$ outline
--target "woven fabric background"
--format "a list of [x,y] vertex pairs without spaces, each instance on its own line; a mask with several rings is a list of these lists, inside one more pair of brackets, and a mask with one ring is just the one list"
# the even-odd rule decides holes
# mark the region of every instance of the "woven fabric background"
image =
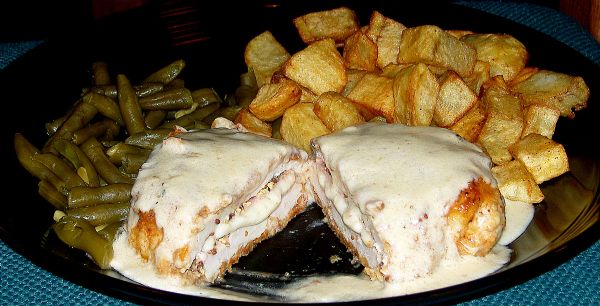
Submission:
[[[482,298],[464,303],[464,305],[600,305],[600,242],[596,242],[593,246],[555,269],[520,285]],[[12,250],[0,241],[0,305],[98,305],[131,304],[79,286],[62,279],[36,266]],[[536,5],[496,1],[457,1],[458,4],[471,7],[507,18],[547,34],[573,48],[600,65],[600,46],[580,25],[570,18],[554,10]],[[39,45],[41,41],[0,43],[0,70],[11,62],[29,50]]]

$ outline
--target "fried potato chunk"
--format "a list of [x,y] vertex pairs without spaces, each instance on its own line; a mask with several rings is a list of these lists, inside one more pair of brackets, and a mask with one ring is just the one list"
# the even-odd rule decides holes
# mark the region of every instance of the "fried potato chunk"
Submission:
[[413,64],[389,64],[383,68],[380,74],[382,76],[393,78],[402,70],[412,65]]
[[475,94],[479,96],[481,90],[481,86],[490,79],[490,64],[482,61],[476,61],[474,68],[473,73],[467,77],[463,78],[464,81]]
[[311,43],[326,38],[331,38],[340,44],[348,37],[360,29],[355,12],[346,7],[341,7],[335,9],[310,13],[296,18],[292,21],[297,29],[300,36],[305,43]]
[[404,25],[390,18],[386,17],[377,11],[374,11],[371,16],[369,26],[366,34],[367,34],[377,47],[377,64],[380,69],[392,63],[397,63],[397,59],[403,30],[407,28]]
[[311,44],[304,49],[296,53],[284,64],[283,69],[285,76],[310,90],[314,93],[318,95],[328,91],[342,92],[347,82],[347,77],[342,57],[336,49],[335,42],[331,39],[324,39]]
[[477,102],[465,115],[449,128],[451,130],[470,142],[476,142],[482,129],[487,117],[486,112],[481,102]]
[[536,183],[539,184],[558,176],[570,170],[566,152],[562,145],[548,138],[538,134],[530,134],[510,147],[510,153],[525,166],[532,175]]
[[283,115],[286,109],[295,104],[299,101],[302,91],[300,87],[294,82],[285,78],[281,78],[278,83],[262,85],[259,90],[256,96],[250,104],[249,109],[258,119],[266,121],[272,121]]
[[484,85],[484,91],[481,99],[487,114],[487,118],[479,136],[478,141],[491,158],[494,163],[498,165],[502,164],[511,160],[512,156],[508,150],[509,147],[520,139],[524,124],[521,104],[521,100],[512,94],[505,85],[500,75],[493,78],[488,82],[489,86]]
[[253,71],[258,85],[259,87],[264,84],[269,83],[274,72],[278,70],[290,57],[290,55],[287,51],[274,37],[271,32],[267,31],[255,37],[247,44],[244,55],[245,62],[248,67],[248,69]]
[[400,71],[394,79],[393,84],[394,112],[394,122],[415,126],[420,125],[426,126],[431,124],[439,90],[439,85],[435,76],[425,64],[420,63],[408,67]]
[[498,187],[503,197],[510,200],[528,203],[539,203],[545,198],[541,190],[531,174],[521,162],[517,160],[513,160],[501,165],[492,167],[491,171],[498,183]]
[[432,25],[425,25],[403,30],[398,57],[398,63],[423,63],[453,70],[463,77],[469,76],[472,72],[477,58],[476,52],[473,48],[436,26]]
[[576,76],[571,76],[566,74],[554,72],[546,70],[539,70],[523,81],[514,84],[512,90],[522,98],[526,106],[533,104],[540,104],[558,109],[562,115],[573,119],[576,113],[573,113],[586,107],[589,96],[589,89],[582,77]]
[[344,128],[350,126],[365,122],[365,121],[354,104],[349,99],[338,93],[332,92],[328,92],[319,96],[314,105],[314,112],[330,131],[336,131]]
[[454,37],[459,39],[463,37],[464,36],[471,34],[476,34],[472,31],[468,30],[463,30],[449,29],[451,30],[446,30],[446,32]]
[[253,114],[246,108],[244,108],[239,111],[234,120],[234,123],[240,124],[250,132],[256,134],[268,137],[272,137],[272,130],[271,126],[267,123],[262,121]]
[[477,59],[486,62],[490,64],[490,76],[493,77],[498,75],[502,75],[505,81],[509,81],[515,77],[519,71],[524,68],[529,56],[525,47],[522,43],[512,36],[507,34],[472,34],[461,37],[461,40],[474,48],[477,52]]
[[280,132],[283,140],[310,153],[312,150],[310,144],[310,140],[316,137],[330,133],[330,131],[317,116],[313,111],[314,105],[313,103],[299,103],[286,110],[281,123]]
[[[394,104],[393,89],[394,79],[381,76],[371,73],[367,73],[358,81],[348,96],[348,98],[358,105],[361,113],[366,120],[369,120],[376,115],[380,115],[386,118],[388,122],[394,122]],[[361,111],[361,107],[365,109]]]
[[452,125],[465,115],[464,114],[473,107],[478,100],[477,96],[471,90],[455,72],[450,71],[444,75],[439,82],[440,83],[439,90],[437,97],[437,104],[434,111],[433,118],[433,122],[438,126],[443,127],[447,127]]
[[542,135],[550,139],[552,139],[560,113],[557,109],[550,107],[542,105],[533,104],[526,108],[524,116],[525,126],[521,138],[533,133]]
[[377,69],[377,45],[365,34],[361,31],[357,31],[345,41],[343,52],[344,63],[347,68],[360,70],[373,71]]
[[347,82],[342,92],[342,95],[347,96],[349,94],[356,84],[367,72],[363,70],[348,69],[346,72],[347,76]]

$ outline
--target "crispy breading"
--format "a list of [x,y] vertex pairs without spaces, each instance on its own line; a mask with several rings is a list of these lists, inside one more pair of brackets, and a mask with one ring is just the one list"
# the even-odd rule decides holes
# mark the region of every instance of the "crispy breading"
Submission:
[[365,122],[365,121],[354,104],[349,99],[338,93],[332,92],[328,92],[319,96],[314,106],[314,112],[330,131],[336,131],[344,128],[350,126]]
[[569,165],[566,152],[562,145],[548,138],[538,134],[530,134],[513,145],[509,148],[510,152],[514,158],[520,161],[532,175],[536,183],[540,184],[569,171]]
[[[361,113],[366,120],[370,120],[373,116],[372,115],[380,115],[385,117],[390,122],[394,122],[394,106],[393,87],[394,79],[381,76],[371,73],[367,73],[358,81],[348,96],[348,98],[358,105],[364,109]],[[368,116],[370,112],[371,116]]]
[[285,76],[310,90],[314,93],[318,95],[328,91],[342,92],[347,82],[347,77],[342,57],[339,53],[332,39],[324,39],[311,44],[304,49],[296,53],[284,64],[283,69]]
[[256,96],[250,104],[249,109],[258,119],[266,121],[272,121],[283,115],[286,109],[295,104],[299,101],[302,91],[300,87],[294,82],[285,78],[281,78],[278,83],[262,85],[259,90]]
[[331,38],[340,44],[348,37],[360,29],[355,12],[346,7],[341,7],[335,9],[310,13],[296,18],[292,21],[297,29],[300,36],[305,43],[309,43],[326,38]]
[[394,114],[394,122],[415,126],[420,125],[427,126],[431,124],[439,90],[439,85],[435,76],[425,64],[420,63],[408,67],[400,71],[394,79],[393,84]]
[[472,34],[461,37],[461,40],[474,48],[477,52],[477,59],[486,62],[490,64],[490,76],[493,77],[498,75],[502,75],[505,81],[509,81],[515,77],[525,66],[529,56],[525,47],[522,43],[512,36],[507,34]]
[[258,85],[259,87],[264,84],[269,83],[274,72],[278,70],[284,62],[285,62],[290,58],[290,54],[287,51],[274,37],[271,32],[267,31],[255,37],[247,44],[244,55],[245,62],[249,70],[253,71]]

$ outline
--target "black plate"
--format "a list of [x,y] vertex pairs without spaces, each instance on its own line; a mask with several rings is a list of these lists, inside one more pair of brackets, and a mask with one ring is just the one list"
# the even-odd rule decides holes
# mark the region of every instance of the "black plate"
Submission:
[[[466,300],[495,292],[528,280],[563,263],[594,243],[600,237],[598,187],[600,179],[599,148],[595,118],[599,117],[596,91],[600,89],[600,68],[577,52],[545,35],[506,20],[474,10],[448,4],[389,3],[383,2],[303,2],[278,1],[237,4],[227,2],[209,5],[181,0],[156,3],[92,24],[72,28],[77,30],[52,37],[49,41],[16,61],[0,74],[6,116],[1,124],[3,148],[11,148],[14,132],[21,132],[39,146],[45,141],[44,123],[60,116],[78,98],[81,88],[89,85],[89,65],[96,60],[106,60],[112,73],[123,73],[133,80],[137,80],[174,59],[184,58],[188,65],[183,75],[188,88],[214,87],[221,93],[231,92],[238,83],[238,75],[244,71],[243,52],[246,42],[267,28],[292,52],[299,50],[302,44],[291,22],[292,17],[313,11],[347,5],[357,12],[362,24],[367,24],[370,13],[375,9],[409,26],[430,23],[449,29],[468,29],[478,32],[504,32],[513,35],[525,44],[530,53],[530,65],[570,74],[583,76],[592,92],[588,109],[578,112],[575,120],[560,119],[554,139],[565,145],[573,171],[542,185],[546,200],[537,207],[534,221],[523,235],[511,245],[515,252],[510,264],[494,274],[475,281],[425,293],[378,300],[382,304],[405,302],[433,303]],[[8,154],[8,165],[11,176],[6,190],[4,211],[0,216],[0,236],[6,244],[39,266],[75,283],[114,296],[138,302],[185,303],[200,303],[206,299],[161,291],[133,283],[112,272],[102,272],[80,252],[64,247],[47,229],[51,225],[53,209],[37,195],[37,182],[22,169],[13,154]],[[327,260],[332,253],[322,245],[334,245],[333,251],[347,259],[344,250],[321,222],[318,210],[309,210],[282,233],[262,244],[235,267],[237,272],[228,276],[224,285],[230,284],[240,290],[248,279],[276,287],[290,279],[276,276],[293,270],[291,278],[316,273],[358,272],[361,268],[346,264],[333,265]],[[285,253],[285,260],[269,258],[274,252]],[[247,271],[267,272],[271,274],[248,274]]]

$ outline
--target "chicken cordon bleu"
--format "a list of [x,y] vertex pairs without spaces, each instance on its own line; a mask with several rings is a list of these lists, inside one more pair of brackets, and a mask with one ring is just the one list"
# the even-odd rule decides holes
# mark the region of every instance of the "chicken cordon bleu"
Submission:
[[226,129],[210,129],[203,131],[182,133],[166,139],[154,149],[149,159],[142,167],[132,189],[132,203],[126,228],[129,243],[143,259],[154,265],[160,274],[177,274],[196,282],[213,282],[220,277],[243,256],[249,253],[257,243],[268,238],[285,227],[288,221],[304,209],[312,192],[306,183],[313,167],[307,153],[283,142],[252,134]]
[[430,275],[444,260],[455,260],[463,256],[482,256],[488,253],[497,242],[505,224],[504,203],[490,170],[491,161],[477,146],[466,141],[449,130],[432,127],[411,127],[395,124],[367,123],[313,139],[312,145],[315,156],[315,170],[311,179],[317,202],[322,208],[333,231],[365,267],[365,271],[371,278],[391,282],[402,282]]

